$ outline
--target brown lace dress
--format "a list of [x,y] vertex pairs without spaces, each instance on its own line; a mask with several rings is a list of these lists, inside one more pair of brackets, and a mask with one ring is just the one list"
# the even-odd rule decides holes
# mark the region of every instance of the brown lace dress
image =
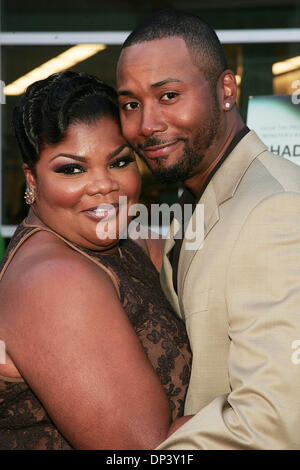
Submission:
[[[183,415],[184,400],[190,376],[191,362],[191,354],[183,322],[175,315],[164,296],[160,286],[158,274],[151,261],[141,248],[131,240],[122,240],[117,254],[109,254],[101,255],[73,244],[51,231],[55,235],[60,238],[73,249],[92,260],[108,272],[118,289],[121,302],[154,368],[160,379],[168,397],[173,419]],[[60,433],[51,420],[40,402],[26,383],[18,379],[11,379],[0,376],[0,449],[72,449],[69,444]],[[0,266],[0,280],[15,253],[26,239],[34,233],[40,230],[50,230],[43,227],[25,225],[24,221],[18,228],[10,243]]]

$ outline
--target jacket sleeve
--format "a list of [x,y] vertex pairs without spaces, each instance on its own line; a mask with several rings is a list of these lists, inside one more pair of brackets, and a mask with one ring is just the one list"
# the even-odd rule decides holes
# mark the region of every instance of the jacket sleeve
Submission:
[[231,391],[228,395],[220,396],[203,408],[191,419],[160,445],[158,449],[300,449],[300,193],[280,193],[269,197],[258,204],[249,215],[240,232],[232,252],[228,268],[225,293],[228,312],[230,347],[228,359],[228,371]]

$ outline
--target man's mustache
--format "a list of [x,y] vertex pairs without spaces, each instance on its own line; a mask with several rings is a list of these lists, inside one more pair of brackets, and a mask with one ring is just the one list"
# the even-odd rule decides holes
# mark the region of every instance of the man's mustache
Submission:
[[[145,148],[151,147],[169,144],[170,143],[174,143],[174,138],[172,139],[160,139],[156,137],[152,137],[148,139],[141,144],[140,144],[136,147],[140,150],[147,149]],[[180,140],[184,141],[187,139],[180,138],[176,138],[176,140]]]

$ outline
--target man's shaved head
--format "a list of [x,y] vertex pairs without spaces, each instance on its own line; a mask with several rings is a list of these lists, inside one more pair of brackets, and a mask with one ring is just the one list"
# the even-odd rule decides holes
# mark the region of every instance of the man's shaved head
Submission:
[[143,22],[128,36],[123,45],[122,49],[143,42],[170,37],[179,37],[184,40],[194,63],[203,73],[214,88],[221,73],[228,68],[227,62],[223,48],[215,32],[206,22],[196,15],[172,9],[157,12],[148,18]]

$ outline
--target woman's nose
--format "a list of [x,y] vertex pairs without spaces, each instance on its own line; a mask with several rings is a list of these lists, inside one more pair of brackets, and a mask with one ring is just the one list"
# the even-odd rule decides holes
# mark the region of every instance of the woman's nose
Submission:
[[110,192],[119,190],[119,184],[111,175],[107,174],[100,177],[95,178],[91,181],[89,183],[86,187],[87,194],[91,196],[97,194],[102,194],[104,195],[110,193]]

